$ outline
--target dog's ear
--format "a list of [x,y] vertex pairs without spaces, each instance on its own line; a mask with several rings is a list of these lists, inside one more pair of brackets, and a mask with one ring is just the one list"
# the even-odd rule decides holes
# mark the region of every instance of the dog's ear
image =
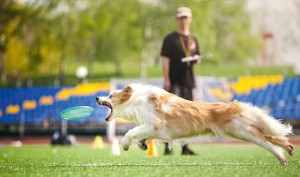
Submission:
[[132,93],[133,89],[128,85],[123,88],[123,92],[128,93]]

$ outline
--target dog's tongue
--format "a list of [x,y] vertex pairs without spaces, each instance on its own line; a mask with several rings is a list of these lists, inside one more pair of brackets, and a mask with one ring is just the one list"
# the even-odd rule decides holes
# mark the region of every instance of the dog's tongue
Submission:
[[110,121],[109,120],[112,116],[112,109],[110,107],[110,111],[109,115],[105,118],[106,121]]
[[101,105],[108,107],[110,109],[110,113],[108,115],[105,119],[107,121],[109,121],[110,117],[111,118],[113,114],[113,109],[111,105],[109,104],[111,103],[105,102],[101,102]]

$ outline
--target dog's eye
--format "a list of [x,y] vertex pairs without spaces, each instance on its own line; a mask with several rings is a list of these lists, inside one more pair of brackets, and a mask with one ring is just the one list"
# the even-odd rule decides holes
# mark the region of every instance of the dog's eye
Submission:
[[112,95],[109,95],[109,98],[112,98]]

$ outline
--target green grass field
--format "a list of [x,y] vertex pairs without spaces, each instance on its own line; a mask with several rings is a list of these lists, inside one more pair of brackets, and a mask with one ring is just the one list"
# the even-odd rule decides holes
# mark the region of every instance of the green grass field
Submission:
[[111,147],[107,144],[104,149],[93,149],[89,146],[85,145],[74,147],[29,146],[25,146],[20,148],[12,147],[5,147],[0,149],[0,177],[11,176],[69,176],[73,177],[80,176],[86,177],[91,176],[114,176],[118,177],[149,176],[158,177],[163,176],[178,177],[185,176],[222,177],[226,176],[241,177],[255,176],[260,177],[271,177],[275,176],[282,177],[295,176],[300,176],[300,147],[296,146],[296,151],[293,157],[288,156],[289,164],[285,167],[281,166],[275,157],[270,153],[255,145],[241,144],[236,145],[222,144],[218,145],[205,144],[201,145],[191,145],[191,148],[197,152],[199,156],[180,156],[180,147],[174,146],[174,156],[162,156],[163,146],[159,146],[159,157],[147,157],[146,152],[139,149],[134,145],[127,152],[121,151],[121,156],[116,157],[111,155]]
[[[294,75],[292,67],[268,66],[255,66],[251,67],[244,64],[237,65],[233,65],[227,64],[228,65],[220,64],[218,65],[204,62],[195,66],[195,73],[198,77],[201,76],[213,76],[220,77],[235,78],[239,76],[250,75],[268,75],[281,74],[285,75],[290,76]],[[140,63],[136,61],[127,62],[123,62],[122,67],[122,71],[119,73],[117,73],[113,62],[101,62],[95,61],[92,68],[93,74],[89,76],[88,81],[91,82],[108,82],[112,78],[140,78]],[[54,83],[54,81],[58,76],[57,68],[50,71],[52,72],[39,73],[35,72],[25,74],[21,77],[19,81],[25,86],[28,79],[31,78],[33,86],[46,86],[44,85],[52,86]],[[80,65],[86,66],[86,63],[78,62],[71,62],[66,65],[65,76],[65,85],[74,85],[78,83],[78,80],[75,75],[76,70]],[[158,65],[153,66],[147,66],[147,78],[162,78],[162,66]],[[6,85],[0,82],[0,86],[8,86],[15,87],[17,79],[10,79]]]

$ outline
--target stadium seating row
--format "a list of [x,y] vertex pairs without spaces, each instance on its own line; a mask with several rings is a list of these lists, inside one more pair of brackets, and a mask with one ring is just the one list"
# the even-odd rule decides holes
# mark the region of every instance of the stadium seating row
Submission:
[[[65,109],[70,107],[83,105],[95,108],[94,112],[89,118],[73,121],[76,122],[104,122],[104,119],[109,110],[105,107],[100,107],[96,104],[95,99],[96,96],[108,96],[110,88],[110,83],[90,83],[88,84],[81,84],[71,87],[45,87],[23,88],[10,88],[0,89],[0,123],[18,123],[23,120],[26,123],[41,123],[45,121],[60,122],[59,113]],[[211,90],[214,95],[226,101],[237,100],[245,102],[249,102],[255,105],[266,109],[270,111],[270,114],[279,119],[285,119],[289,118],[296,119],[300,119],[300,77],[284,77],[280,74],[275,76],[262,76],[240,77],[225,84],[223,83],[219,83],[211,84]],[[118,90],[123,87],[123,85],[117,85]]]
[[[234,94],[232,100],[237,100],[245,102],[249,102],[257,106],[265,108],[269,110],[271,115],[277,118],[282,119],[292,118],[293,119],[300,119],[300,113],[299,115],[300,105],[300,77],[285,77],[281,79],[277,76],[268,80],[268,84],[260,87],[254,84],[248,84],[244,90],[240,89],[242,84],[245,84],[245,80],[240,82],[234,87]],[[246,78],[252,83],[256,80],[258,80],[257,78],[253,78],[253,82],[251,77]]]
[[79,84],[74,87],[58,87],[52,88],[47,87],[25,88],[12,88],[0,89],[0,123],[18,123],[23,120],[26,123],[42,123],[43,121],[47,121],[60,122],[59,113],[65,109],[70,107],[77,106],[89,106],[97,109],[88,119],[77,120],[77,122],[83,121],[88,122],[88,121],[97,122],[103,122],[108,110],[104,107],[99,109],[95,101],[95,96],[108,96],[110,87],[109,83],[90,83],[88,84]]

